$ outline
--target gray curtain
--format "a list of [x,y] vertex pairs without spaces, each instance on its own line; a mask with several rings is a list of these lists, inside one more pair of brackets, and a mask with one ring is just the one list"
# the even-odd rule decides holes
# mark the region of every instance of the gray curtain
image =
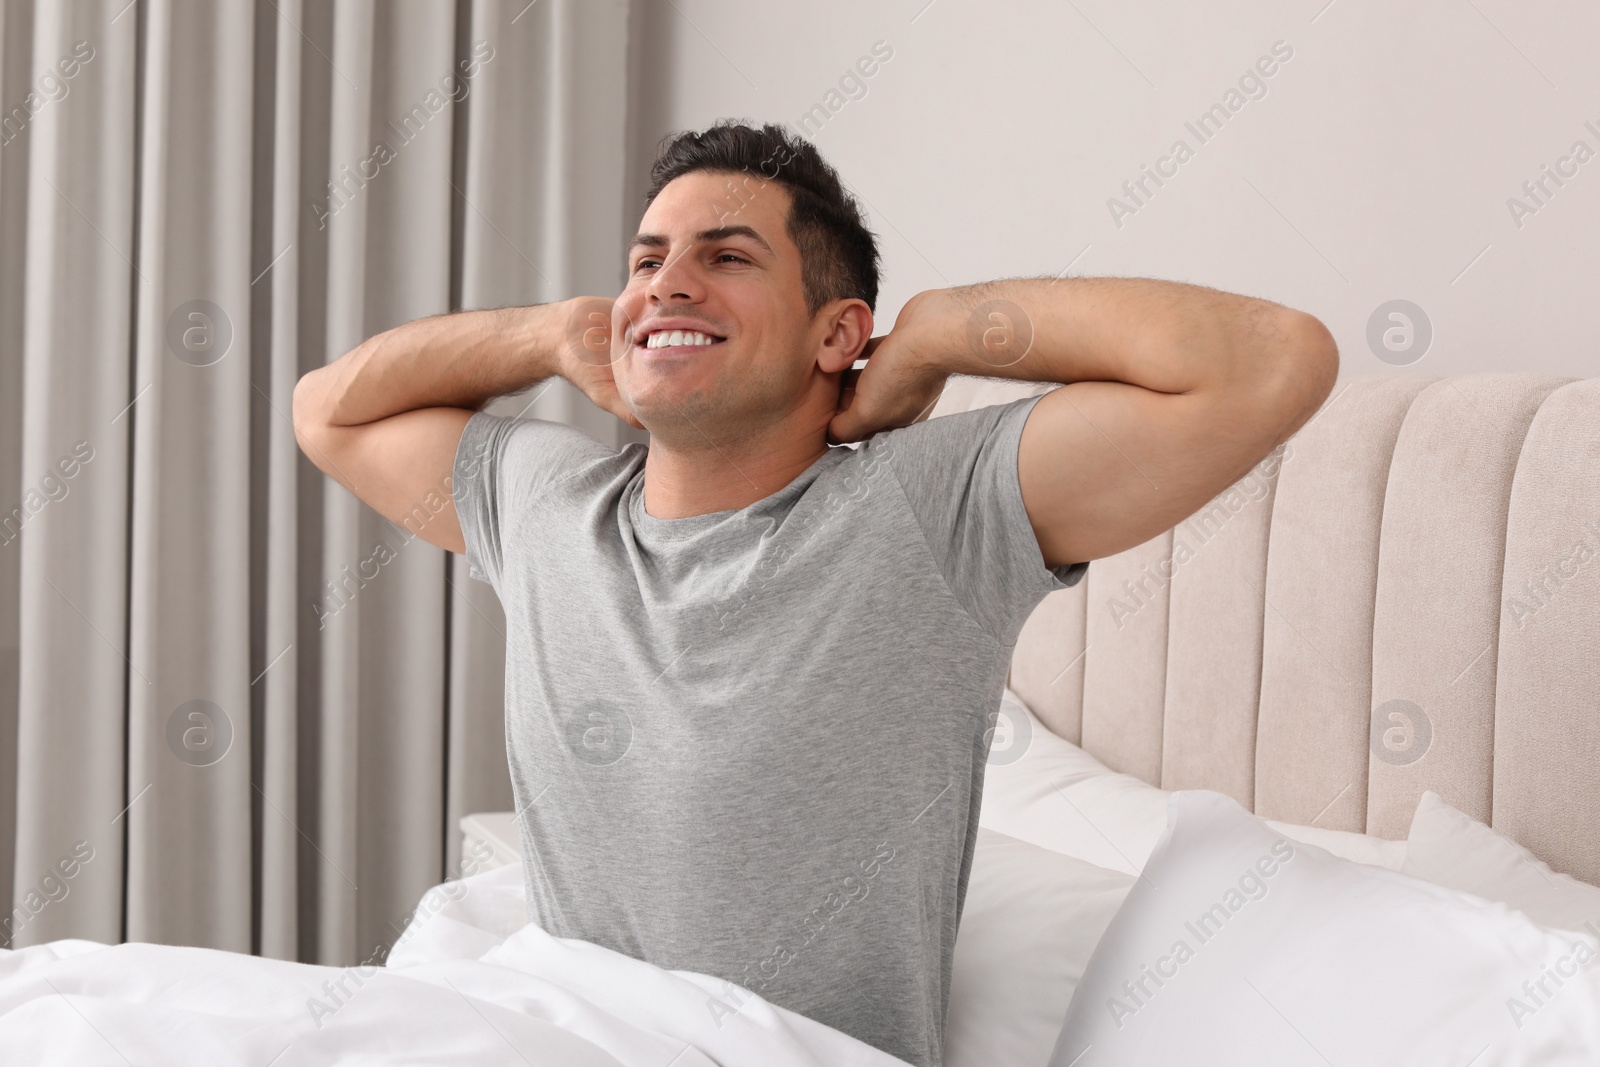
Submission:
[[[492,588],[467,578],[464,562],[383,519],[313,467],[297,449],[289,414],[295,380],[386,327],[451,309],[523,304],[620,289],[625,219],[627,0],[188,0],[0,1],[0,617],[0,939],[15,947],[65,937],[191,944],[338,965],[368,959],[392,942],[424,889],[457,869],[461,815],[511,807],[503,731],[504,618]],[[643,438],[560,381],[493,407],[576,424],[612,445]]]

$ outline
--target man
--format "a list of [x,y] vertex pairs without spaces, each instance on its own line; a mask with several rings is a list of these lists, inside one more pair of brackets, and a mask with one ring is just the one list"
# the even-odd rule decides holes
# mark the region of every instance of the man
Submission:
[[[1088,564],[1167,530],[1244,474],[1320,407],[1337,375],[1337,347],[1316,318],[1272,303],[1194,286],[1138,279],[1026,279],[918,293],[886,336],[872,338],[878,252],[853,200],[815,149],[775,128],[725,124],[676,137],[661,150],[620,296],[437,316],[383,332],[300,382],[295,395],[296,434],[310,458],[380,513],[399,521],[434,487],[453,477],[453,502],[421,532],[495,585],[507,617],[507,737],[531,917],[554,934],[587,939],[667,968],[709,973],[729,983],[707,1002],[706,1027],[717,1027],[758,994],[919,1065],[940,1064],[954,940],[971,864],[990,728],[1019,628],[1042,596],[1080,581]],[[650,433],[650,443],[612,451],[568,426],[482,413],[485,403],[557,374],[604,408]],[[1066,383],[1041,397],[927,420],[950,373]]]

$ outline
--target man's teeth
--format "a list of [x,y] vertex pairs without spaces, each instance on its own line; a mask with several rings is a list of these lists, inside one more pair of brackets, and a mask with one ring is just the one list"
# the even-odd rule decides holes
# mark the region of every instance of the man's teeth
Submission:
[[650,334],[647,338],[647,347],[651,349],[670,347],[696,345],[706,345],[712,343],[717,339],[709,335],[694,331],[672,330],[674,331],[658,331]]

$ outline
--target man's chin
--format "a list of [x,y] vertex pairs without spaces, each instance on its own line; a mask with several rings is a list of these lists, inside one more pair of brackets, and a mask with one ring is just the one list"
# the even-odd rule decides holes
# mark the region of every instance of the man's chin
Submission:
[[628,403],[637,418],[651,434],[674,431],[677,427],[691,427],[718,422],[721,412],[702,392],[694,391],[653,390],[644,396],[633,395]]

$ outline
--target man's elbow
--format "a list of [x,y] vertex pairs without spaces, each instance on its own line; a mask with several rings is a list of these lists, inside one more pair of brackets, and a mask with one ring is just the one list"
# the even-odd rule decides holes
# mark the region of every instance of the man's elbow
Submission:
[[297,443],[303,452],[314,459],[312,440],[317,431],[326,425],[324,396],[321,387],[322,369],[315,369],[299,377],[292,394],[291,417]]
[[1340,364],[1337,344],[1332,334],[1318,318],[1307,313],[1290,310],[1286,313],[1273,381],[1274,405],[1280,412],[1287,426],[1282,435],[1286,437],[1304,425],[1327,400],[1339,375]]

